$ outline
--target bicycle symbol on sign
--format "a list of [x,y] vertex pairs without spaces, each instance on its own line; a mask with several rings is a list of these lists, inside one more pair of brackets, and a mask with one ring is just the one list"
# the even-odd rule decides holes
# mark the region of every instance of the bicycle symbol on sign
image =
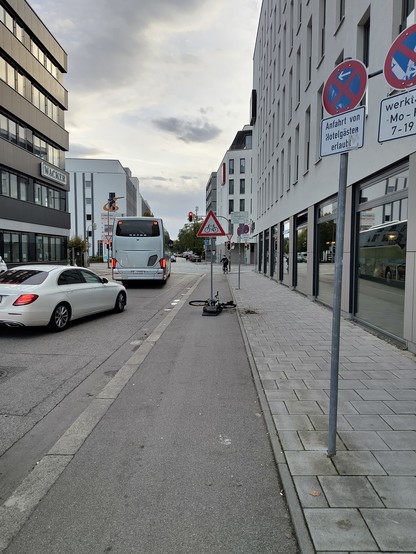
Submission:
[[204,230],[207,234],[212,233],[217,233],[219,232],[219,228],[218,227],[215,223],[210,223],[212,224],[207,224],[204,229]]

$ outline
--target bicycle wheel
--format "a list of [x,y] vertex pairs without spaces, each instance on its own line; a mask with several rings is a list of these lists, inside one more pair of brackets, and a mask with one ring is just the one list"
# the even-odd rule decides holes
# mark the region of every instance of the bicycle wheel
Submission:
[[189,305],[198,307],[200,306],[204,306],[208,304],[208,301],[206,300],[191,300],[190,302],[189,300]]

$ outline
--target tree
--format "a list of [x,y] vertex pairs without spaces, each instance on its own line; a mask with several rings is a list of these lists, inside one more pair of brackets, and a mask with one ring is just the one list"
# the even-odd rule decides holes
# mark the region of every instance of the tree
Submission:
[[183,225],[185,226],[179,231],[177,240],[175,243],[175,250],[180,251],[178,252],[191,251],[196,254],[201,255],[204,249],[204,239],[196,236],[203,222],[194,221],[194,222]]
[[143,217],[154,217],[153,213],[150,211],[146,211],[143,213]]
[[67,246],[68,252],[68,256],[71,260],[71,263],[75,262],[79,266],[83,266],[84,257],[84,253],[88,251],[89,245],[88,241],[83,239],[79,236],[74,236],[69,239]]

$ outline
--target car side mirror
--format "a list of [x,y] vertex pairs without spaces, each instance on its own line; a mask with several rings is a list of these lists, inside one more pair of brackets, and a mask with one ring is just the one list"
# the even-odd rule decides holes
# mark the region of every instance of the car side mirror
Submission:
[[108,283],[108,279],[104,277],[102,279],[102,283],[104,284]]

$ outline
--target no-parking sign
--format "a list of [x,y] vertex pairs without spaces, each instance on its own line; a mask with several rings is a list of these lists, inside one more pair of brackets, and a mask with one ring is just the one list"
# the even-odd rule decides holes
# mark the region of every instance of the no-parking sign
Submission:
[[391,87],[398,90],[407,89],[416,86],[416,23],[403,31],[395,40],[391,46],[386,57],[384,65],[384,72],[385,78]]
[[325,109],[330,115],[336,115],[346,111],[354,109],[360,102],[365,92],[367,84],[367,70],[365,65],[359,60],[350,59],[342,62],[334,69],[328,78],[324,86],[322,97],[322,102]]

